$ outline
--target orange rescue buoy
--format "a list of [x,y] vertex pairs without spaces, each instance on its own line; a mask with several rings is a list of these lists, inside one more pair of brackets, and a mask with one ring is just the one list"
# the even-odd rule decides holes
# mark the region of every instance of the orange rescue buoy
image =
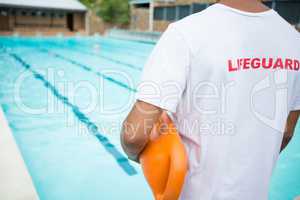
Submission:
[[140,161],[145,177],[151,188],[155,198],[155,200],[176,200],[179,198],[184,181],[187,170],[188,162],[187,155],[184,146],[178,133],[173,123],[169,118],[166,113],[164,113],[158,123],[154,126],[151,135],[156,138],[152,138],[140,156]]

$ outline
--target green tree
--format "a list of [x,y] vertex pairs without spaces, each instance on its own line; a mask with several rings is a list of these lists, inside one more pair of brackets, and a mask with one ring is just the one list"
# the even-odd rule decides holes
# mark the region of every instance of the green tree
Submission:
[[89,8],[93,8],[94,6],[97,2],[97,0],[80,0],[80,2]]
[[97,13],[105,22],[111,23],[119,25],[124,25],[129,23],[130,14],[129,5],[129,1],[127,0],[101,0],[99,5],[99,9]]

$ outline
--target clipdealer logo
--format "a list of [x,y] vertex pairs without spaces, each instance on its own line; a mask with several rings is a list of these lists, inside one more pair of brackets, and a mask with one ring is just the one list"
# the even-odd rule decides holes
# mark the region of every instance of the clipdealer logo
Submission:
[[[278,131],[282,132],[284,129],[286,118],[288,114],[288,76],[287,71],[278,70],[271,73],[266,77],[254,85],[251,92],[251,110],[254,114],[256,118],[266,125]],[[255,96],[260,93],[260,94],[266,92],[267,90],[271,90],[273,94],[273,100],[274,104],[272,116],[269,116],[264,113],[259,111],[255,106]],[[268,106],[272,105],[271,101]]]

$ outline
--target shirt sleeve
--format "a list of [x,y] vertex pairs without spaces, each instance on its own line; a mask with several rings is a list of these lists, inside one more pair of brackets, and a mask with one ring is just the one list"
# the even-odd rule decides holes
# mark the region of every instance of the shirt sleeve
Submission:
[[137,99],[151,104],[171,112],[175,113],[177,106],[180,101],[186,86],[187,77],[190,60],[190,51],[182,36],[172,23],[163,34],[152,52],[145,65],[141,80],[141,82],[138,87],[138,91],[136,97]]

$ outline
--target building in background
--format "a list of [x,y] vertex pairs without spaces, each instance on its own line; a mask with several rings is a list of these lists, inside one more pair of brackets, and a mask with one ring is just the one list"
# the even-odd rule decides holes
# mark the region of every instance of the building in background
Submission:
[[42,32],[50,34],[60,33],[79,32],[85,32],[86,26],[86,14],[87,10],[86,7],[76,0],[7,0],[0,0],[0,31],[5,32],[31,33],[38,32]]
[[[131,0],[130,4],[131,8],[131,23],[130,27],[134,30],[145,31],[156,31],[161,32],[165,30],[168,25],[172,22],[179,20],[189,15],[203,10],[212,4],[216,2],[216,0]],[[300,25],[300,0],[265,0],[265,4],[270,7],[274,9],[289,22],[294,25]]]
[[216,0],[177,0],[169,1],[171,0],[167,1],[156,1],[154,4],[154,16],[153,14],[154,23],[153,28],[154,26],[154,31],[162,31],[166,29],[170,22],[174,22],[194,13],[200,12],[216,2]]
[[149,2],[152,0],[131,0],[130,3],[131,18],[130,23],[130,27],[132,30],[147,31],[151,31],[150,22],[153,23],[152,20],[152,12],[150,15],[150,11],[154,12],[153,11],[153,7],[151,10],[150,7],[151,3]]

